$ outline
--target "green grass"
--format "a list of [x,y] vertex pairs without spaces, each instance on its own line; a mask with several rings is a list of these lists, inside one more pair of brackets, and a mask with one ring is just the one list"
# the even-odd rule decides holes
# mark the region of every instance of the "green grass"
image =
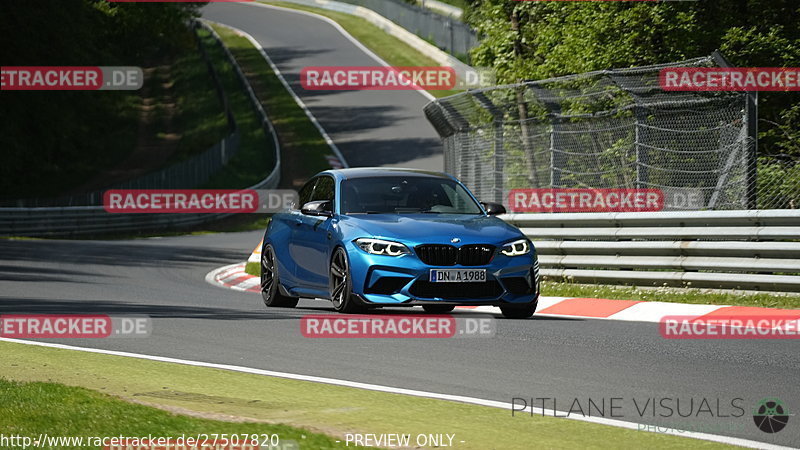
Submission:
[[322,136],[280,81],[260,52],[244,37],[239,35],[229,28],[213,24],[214,28],[234,55],[245,73],[277,132],[281,147],[282,167],[282,185],[296,188],[316,173],[329,167],[325,156],[333,153]]
[[674,288],[670,287],[646,288],[627,286],[599,285],[578,284],[566,282],[544,281],[540,290],[544,296],[615,299],[624,300],[656,301],[682,303],[747,306],[796,309],[800,308],[800,295],[763,293],[752,294],[733,291],[728,292],[717,290],[690,288]]
[[[513,418],[508,410],[330,385],[221,370],[91,353],[0,342],[0,377],[19,382],[46,382],[86,388],[128,400],[204,414],[221,414],[294,427],[336,436],[349,432],[376,433],[455,433],[460,449],[504,448],[600,448],[612,441],[617,448],[721,448],[726,446],[714,443],[570,420],[518,414]],[[32,385],[32,391],[21,392],[15,387],[0,397],[0,408],[7,408],[12,415],[0,412],[0,425],[4,429],[15,423],[26,433],[46,429],[66,434],[93,433],[127,434],[152,429],[189,431],[203,430],[200,424],[167,425],[169,417],[150,410],[138,412],[128,420],[124,413],[104,414],[102,409],[93,413],[93,402],[109,398],[79,391],[88,404],[69,415],[60,410],[80,406],[55,388],[54,394],[34,394],[43,385]],[[29,409],[14,406],[26,402],[34,402]],[[297,437],[288,427],[285,435]],[[311,445],[300,448],[321,448]]]
[[[278,1],[262,1],[262,3],[293,9],[311,12],[330,18],[336,22],[356,39],[392,66],[440,66],[437,62],[425,56],[406,43],[395,37],[390,35],[364,19],[353,15],[302,5]],[[455,90],[430,90],[429,93],[435,97],[445,97],[462,91]]]
[[228,125],[223,106],[220,101],[212,79],[209,73],[207,65],[196,47],[178,59],[172,68],[173,93],[179,115],[175,116],[175,125],[181,136],[177,149],[168,162],[172,164],[204,151],[218,142],[228,134]]
[[260,276],[260,263],[258,262],[247,262],[245,268],[245,272],[248,274],[256,276]]
[[[150,436],[176,439],[182,436],[201,436],[206,434],[251,435],[277,435],[281,442],[294,441],[306,448],[340,448],[345,446],[332,437],[302,429],[282,425],[251,422],[235,422],[188,416],[122,400],[116,397],[83,388],[66,386],[61,384],[37,382],[21,383],[0,378],[0,428],[6,436],[13,435],[36,437],[45,433],[52,437],[68,436],[101,437],[146,437]],[[60,445],[51,441],[49,446],[45,444],[35,448],[103,448],[98,446]]]
[[[250,187],[267,177],[276,162],[274,145],[272,139],[267,137],[254,107],[248,97],[233,67],[225,57],[221,46],[212,38],[210,33],[204,30],[199,30],[198,34],[205,44],[207,51],[221,81],[241,135],[240,146],[236,154],[221,171],[216,174],[202,187],[210,189],[232,189]],[[204,95],[216,95],[216,91],[209,91]]]

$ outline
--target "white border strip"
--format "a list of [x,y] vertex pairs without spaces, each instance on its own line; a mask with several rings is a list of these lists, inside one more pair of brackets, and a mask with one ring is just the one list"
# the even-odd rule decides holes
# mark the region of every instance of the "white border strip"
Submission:
[[[205,22],[209,22],[232,30],[249,40],[254,47],[258,49],[273,71],[285,88],[293,98],[297,104],[303,111],[320,133],[326,142],[339,159],[345,168],[349,167],[348,163],[332,139],[314,116],[306,105],[294,91],[261,45],[254,37],[240,29],[224,24],[203,19]],[[255,3],[246,3],[255,5]]]
[[[455,395],[384,386],[338,379],[296,374],[230,365],[204,362],[141,354],[100,349],[71,346],[51,343],[5,338],[0,338],[0,341],[14,343],[60,349],[125,357],[216,369],[302,381],[306,381],[373,391],[405,395],[464,403],[501,409],[511,410],[512,403]],[[639,430],[640,424],[605,418],[576,416],[562,417],[573,420],[661,434],[678,436],[752,448],[776,450],[787,450],[792,448],[772,444],[739,438],[687,431],[683,432],[671,431],[667,433],[649,431],[645,429]],[[554,416],[559,413],[565,416],[566,412],[547,409],[528,407],[520,412],[532,413],[538,415]]]

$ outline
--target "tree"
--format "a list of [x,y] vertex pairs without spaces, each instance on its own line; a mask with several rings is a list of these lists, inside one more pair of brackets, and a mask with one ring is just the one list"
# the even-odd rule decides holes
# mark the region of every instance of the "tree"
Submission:
[[[511,83],[523,80],[535,80],[601,69],[630,67],[670,62],[708,55],[719,48],[733,65],[743,67],[800,67],[800,29],[797,25],[800,7],[796,0],[719,0],[712,2],[555,2],[491,0],[471,0],[464,19],[482,35],[481,44],[471,52],[474,65],[495,68],[499,83]],[[800,103],[800,92],[761,93],[759,105],[760,123],[760,152],[765,155],[776,152],[800,155],[800,143],[790,130],[800,130],[800,114],[789,112]]]

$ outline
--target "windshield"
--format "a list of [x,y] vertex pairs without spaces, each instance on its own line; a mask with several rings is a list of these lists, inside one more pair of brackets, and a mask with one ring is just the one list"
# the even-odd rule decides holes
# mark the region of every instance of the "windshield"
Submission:
[[392,214],[415,213],[468,214],[483,214],[481,208],[461,185],[451,179],[430,177],[372,177],[346,180],[342,184],[342,200],[341,209],[343,214],[376,214],[387,213]]

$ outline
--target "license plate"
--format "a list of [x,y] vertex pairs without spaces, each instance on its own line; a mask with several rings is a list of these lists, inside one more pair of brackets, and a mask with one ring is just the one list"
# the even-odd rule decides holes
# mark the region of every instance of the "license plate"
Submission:
[[486,282],[486,269],[432,269],[430,272],[430,282]]

